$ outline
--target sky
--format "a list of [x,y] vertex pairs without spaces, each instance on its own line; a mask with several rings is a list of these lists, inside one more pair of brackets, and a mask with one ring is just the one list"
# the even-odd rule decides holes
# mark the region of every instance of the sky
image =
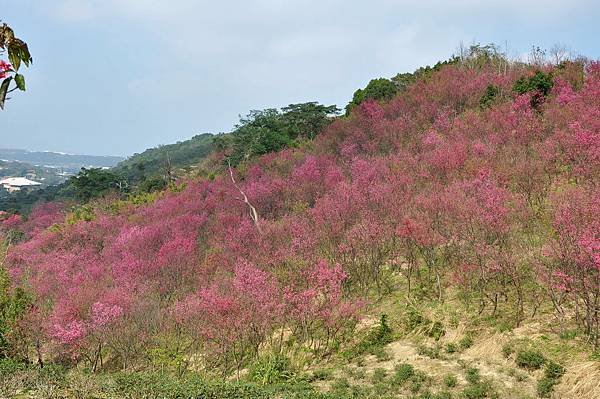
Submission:
[[58,151],[83,154],[127,156],[151,147],[187,139],[197,134],[227,132],[249,111],[309,101],[345,106],[356,89],[365,86],[371,78],[389,77],[449,58],[461,43],[498,43],[513,57],[525,57],[533,45],[548,49],[557,44],[567,46],[573,53],[600,59],[600,2],[596,0],[418,0],[217,0],[0,0],[0,18],[14,29],[17,35],[28,43],[34,59],[33,66],[24,71],[27,81],[27,92],[14,95],[0,115],[0,147]]

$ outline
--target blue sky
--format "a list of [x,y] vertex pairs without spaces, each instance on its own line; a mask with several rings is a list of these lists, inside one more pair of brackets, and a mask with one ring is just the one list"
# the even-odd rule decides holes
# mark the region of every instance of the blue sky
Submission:
[[575,54],[600,59],[600,3],[596,0],[541,1],[535,0],[431,0],[410,1],[396,0],[247,0],[243,1],[161,0],[1,0],[0,19],[12,26],[18,35],[29,43],[35,64],[26,71],[28,92],[14,96],[0,115],[0,147],[7,147],[94,154],[127,155],[158,145],[186,139],[198,133],[229,131],[241,115],[251,110],[313,100],[342,107],[348,102],[354,91],[376,77],[388,77],[448,58],[462,42],[468,45],[473,42],[507,44],[510,56],[523,58],[533,44],[548,49],[557,44],[565,45]]

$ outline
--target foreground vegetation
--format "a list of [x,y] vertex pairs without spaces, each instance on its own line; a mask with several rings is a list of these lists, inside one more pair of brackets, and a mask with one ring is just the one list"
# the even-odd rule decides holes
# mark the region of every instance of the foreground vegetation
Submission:
[[568,334],[558,334],[552,331],[550,320],[539,317],[519,329],[508,329],[503,318],[478,317],[455,302],[442,304],[435,301],[421,304],[418,308],[407,306],[406,298],[391,297],[377,304],[377,310],[390,312],[395,316],[368,317],[357,330],[356,337],[348,341],[344,349],[325,359],[315,359],[302,353],[286,356],[275,356],[266,351],[255,361],[250,363],[240,376],[224,380],[218,374],[180,369],[175,358],[154,357],[151,365],[143,370],[120,371],[118,365],[108,363],[101,374],[84,367],[73,368],[66,364],[46,364],[43,368],[8,359],[0,361],[0,395],[39,398],[63,397],[74,398],[104,397],[109,398],[179,398],[183,397],[216,398],[505,398],[565,397],[593,398],[595,381],[600,372],[582,338],[571,330]]

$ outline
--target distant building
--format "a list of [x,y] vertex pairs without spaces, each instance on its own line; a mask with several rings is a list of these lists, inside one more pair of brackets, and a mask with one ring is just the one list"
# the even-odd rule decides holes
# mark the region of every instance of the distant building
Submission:
[[41,185],[41,183],[22,177],[12,177],[0,180],[0,185],[9,192],[14,192],[32,188],[36,187]]

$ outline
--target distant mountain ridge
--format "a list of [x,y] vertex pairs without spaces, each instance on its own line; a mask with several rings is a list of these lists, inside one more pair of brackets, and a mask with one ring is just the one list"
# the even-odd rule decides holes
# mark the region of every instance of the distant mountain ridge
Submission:
[[10,149],[0,148],[0,160],[9,161],[17,161],[27,163],[38,166],[44,166],[64,169],[67,172],[75,173],[83,167],[112,167],[124,160],[124,157],[114,156],[81,155],[47,151],[31,151],[20,149]]

